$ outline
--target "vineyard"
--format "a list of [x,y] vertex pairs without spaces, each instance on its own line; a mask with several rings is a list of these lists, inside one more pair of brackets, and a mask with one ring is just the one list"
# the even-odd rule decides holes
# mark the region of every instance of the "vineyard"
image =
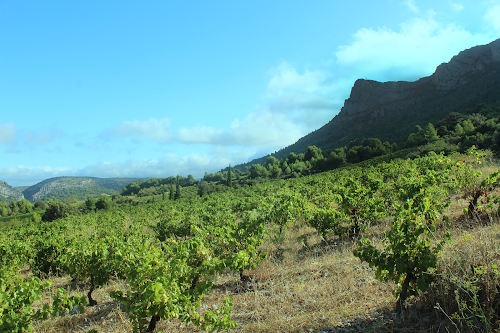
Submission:
[[493,331],[499,328],[499,270],[500,226],[498,222],[498,164],[491,156],[471,148],[463,155],[446,156],[433,153],[413,159],[371,160],[322,173],[200,196],[194,195],[176,200],[160,200],[145,204],[70,216],[50,222],[34,221],[2,227],[0,237],[0,332],[192,332],[196,331],[267,332],[337,332],[350,329],[376,332],[409,331]]

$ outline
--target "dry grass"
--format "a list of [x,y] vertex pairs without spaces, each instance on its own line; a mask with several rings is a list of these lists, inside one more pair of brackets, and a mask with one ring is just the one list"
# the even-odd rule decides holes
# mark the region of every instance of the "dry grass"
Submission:
[[[340,325],[350,318],[361,317],[368,321],[375,316],[373,310],[390,307],[394,301],[391,291],[393,286],[378,281],[373,278],[373,270],[352,255],[352,242],[341,242],[325,245],[318,236],[313,233],[307,240],[307,245],[297,242],[293,243],[292,239],[303,239],[303,234],[311,234],[312,228],[302,227],[286,235],[285,245],[291,246],[283,250],[281,255],[271,255],[255,270],[246,273],[252,278],[250,282],[242,283],[237,274],[227,273],[216,277],[214,289],[204,298],[201,312],[218,307],[226,297],[232,297],[234,304],[231,318],[239,324],[233,332],[302,332],[319,331]],[[35,324],[36,332],[88,332],[91,328],[101,332],[130,332],[131,328],[126,315],[109,295],[110,290],[124,290],[124,282],[116,280],[93,292],[93,297],[99,304],[94,308],[87,307],[84,314],[70,315]],[[70,277],[56,278],[43,297],[48,301],[58,288],[71,288],[70,294],[86,294],[88,286],[70,284]],[[157,327],[157,331],[170,332],[194,332],[201,331],[191,325],[186,325],[174,320],[170,322],[161,321]],[[268,242],[264,247],[273,248],[274,244]]]
[[[368,332],[415,331],[431,332],[442,323],[436,323],[436,311],[427,306],[417,313],[412,313],[409,322],[399,322],[393,314],[395,299],[392,293],[394,285],[375,280],[373,270],[352,255],[353,244],[347,240],[326,245],[314,235],[308,239],[306,246],[296,242],[293,248],[283,250],[282,255],[271,255],[255,270],[246,273],[252,278],[248,283],[241,283],[237,274],[228,273],[216,277],[214,289],[204,298],[201,311],[219,307],[225,298],[232,297],[234,304],[231,318],[239,324],[232,332],[334,332],[336,328],[360,330]],[[109,295],[109,291],[127,289],[123,281],[115,280],[94,292],[93,297],[99,304],[93,308],[87,307],[84,314],[68,315],[35,324],[36,332],[87,332],[93,328],[98,332],[131,332],[128,316]],[[478,247],[487,235],[492,234],[482,252],[469,245],[469,252],[488,258],[488,250],[500,248],[500,226],[477,227],[473,238],[459,234],[459,227],[455,231],[455,240],[448,253],[461,252],[455,248],[464,239],[476,239]],[[89,286],[71,285],[69,277],[51,279],[54,283],[44,296],[47,301],[59,287],[72,289],[70,294],[86,294]],[[192,325],[186,325],[175,320],[170,322],[160,321],[156,331],[171,332],[202,332]],[[297,239],[311,231],[306,226],[296,231]],[[452,257],[444,256],[441,261],[453,267]],[[426,302],[431,304],[436,300],[427,298]],[[292,235],[288,235],[287,244],[291,243]],[[416,300],[411,300],[410,304],[417,304]],[[272,249],[273,244],[266,244]]]

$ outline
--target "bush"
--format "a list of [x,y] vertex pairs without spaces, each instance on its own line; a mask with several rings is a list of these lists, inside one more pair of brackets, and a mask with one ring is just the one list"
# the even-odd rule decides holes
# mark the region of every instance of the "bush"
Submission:
[[37,201],[34,205],[34,208],[37,210],[46,210],[48,208],[48,204],[46,202],[39,200],[41,201]]
[[42,218],[42,221],[46,221],[48,222],[53,221],[57,219],[66,217],[67,216],[76,214],[76,209],[73,207],[61,201],[56,199],[57,200],[53,200],[49,201],[47,210],[46,211]]
[[111,198],[112,197],[101,195],[95,204],[96,210],[110,210],[113,206],[113,202]]
[[498,232],[498,225],[476,233],[467,233],[446,245],[441,253],[435,273],[436,279],[429,293],[430,303],[435,304],[459,331],[489,332],[499,328],[500,316],[498,311],[500,304],[500,280],[498,252],[500,248],[500,244],[497,238]]

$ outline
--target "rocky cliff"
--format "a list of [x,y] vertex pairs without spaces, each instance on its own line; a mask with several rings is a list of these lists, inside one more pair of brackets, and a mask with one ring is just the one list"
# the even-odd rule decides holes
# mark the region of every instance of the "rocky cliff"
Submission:
[[464,85],[468,82],[467,75],[472,72],[485,72],[489,67],[492,64],[500,62],[500,38],[488,44],[479,46],[478,46],[462,51],[451,59],[449,63],[444,63],[438,66],[434,74],[429,78],[436,87],[437,89],[446,90],[453,89],[460,85]]
[[0,201],[4,201],[9,202],[13,200],[18,201],[23,199],[24,197],[23,193],[4,182],[0,180]]
[[25,196],[29,201],[34,202],[44,199],[54,192],[66,189],[73,189],[84,188],[92,186],[95,182],[92,178],[68,177],[57,177],[55,178],[48,179],[39,183],[28,188],[23,192]]
[[130,183],[140,180],[144,180],[144,178],[109,178],[87,177],[55,177],[43,181],[27,188],[23,192],[25,198],[31,202],[35,202],[41,200],[57,199],[64,200],[72,196],[79,200],[83,200],[90,196],[96,197],[102,194],[114,195],[121,192],[123,188]]
[[[462,51],[451,59],[450,62],[441,64],[431,76],[422,78],[414,82],[380,82],[360,79],[356,81],[351,91],[350,97],[346,101],[339,114],[331,121],[339,121],[352,120],[359,116],[369,115],[371,119],[386,115],[386,111],[400,112],[424,101],[435,95],[444,95],[470,83],[479,75],[497,71],[491,67],[500,63],[500,39],[489,44],[478,46]],[[422,92],[432,92],[426,95]]]
[[[500,38],[486,45],[478,46],[462,51],[448,62],[439,65],[431,76],[424,77],[414,82],[381,82],[360,79],[355,82],[350,95],[339,113],[328,124],[298,140],[295,144],[282,149],[273,155],[277,158],[286,158],[290,152],[303,153],[309,145],[315,145],[326,152],[348,144],[351,140],[377,137],[383,141],[396,142],[404,141],[416,125],[424,126],[441,120],[451,112],[464,112],[482,103],[500,107]],[[265,163],[267,156],[244,164]]]

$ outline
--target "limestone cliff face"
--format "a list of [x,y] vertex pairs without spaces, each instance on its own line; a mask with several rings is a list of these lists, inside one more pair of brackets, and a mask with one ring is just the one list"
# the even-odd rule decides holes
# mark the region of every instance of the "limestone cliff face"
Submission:
[[431,77],[431,79],[438,89],[447,90],[455,88],[458,85],[462,85],[467,83],[466,74],[472,72],[484,71],[489,65],[495,62],[500,62],[500,38],[490,44],[478,46],[462,51],[451,59],[449,63],[444,63],[438,66],[435,72]]
[[356,81],[349,96],[337,117],[332,121],[341,121],[352,120],[358,116],[368,115],[372,118],[385,115],[389,111],[398,112],[429,97],[427,92],[438,93],[445,93],[468,83],[470,75],[483,71],[495,63],[500,63],[500,39],[489,44],[478,46],[462,51],[448,62],[438,66],[434,74],[414,82],[380,82],[360,79]]
[[[312,144],[327,152],[348,144],[354,139],[377,138],[391,143],[405,141],[416,125],[424,126],[430,123],[435,123],[444,118],[451,112],[464,112],[475,107],[482,102],[495,107],[500,105],[500,39],[488,44],[462,51],[448,62],[440,65],[431,76],[424,77],[414,82],[380,82],[360,79],[355,82],[350,95],[339,113],[328,123],[300,139],[295,143],[277,152],[274,156],[278,158],[286,158],[290,152],[298,153],[303,152]],[[257,162],[265,164],[265,159]],[[252,161],[248,165],[256,162]]]
[[3,181],[0,181],[0,201],[6,201],[8,202],[13,200],[18,201],[23,199],[24,197],[23,193],[21,191],[17,190]]
[[417,87],[427,82],[429,80],[420,80],[416,82],[387,82],[383,83],[375,81],[359,79],[355,83],[352,89],[349,99],[347,99],[338,116],[339,120],[352,120],[355,115],[370,113],[374,117],[385,114],[389,110],[396,110],[401,109],[416,102],[420,98],[414,95]]
[[94,185],[95,180],[90,178],[68,177],[58,177],[56,178],[52,178],[41,182],[35,185],[30,187],[24,191],[27,200],[34,202],[39,200],[43,200],[49,194],[57,190],[66,189],[83,188],[88,187]]
[[78,200],[84,200],[90,196],[96,197],[102,194],[112,195],[121,192],[123,188],[132,182],[148,180],[145,178],[109,178],[87,177],[70,177],[58,177],[47,179],[32,186],[25,188],[22,193],[27,200],[34,202],[41,200],[46,201],[52,199],[56,199],[65,200],[73,195]]

